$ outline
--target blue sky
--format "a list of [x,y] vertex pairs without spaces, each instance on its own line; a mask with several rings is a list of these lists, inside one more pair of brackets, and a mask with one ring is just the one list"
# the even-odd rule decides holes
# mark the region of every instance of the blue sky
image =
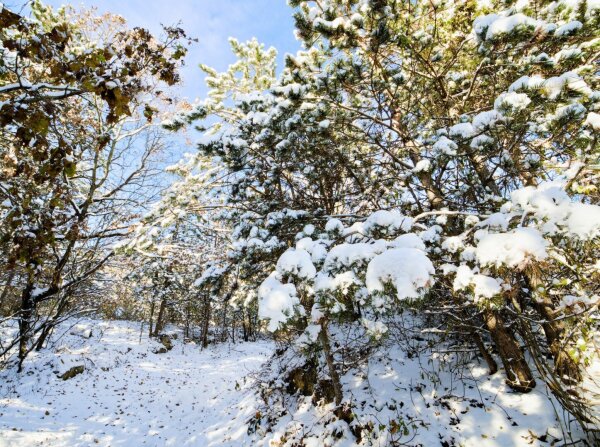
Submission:
[[189,35],[199,39],[186,58],[186,66],[183,71],[184,84],[181,94],[192,101],[197,97],[202,97],[205,92],[202,73],[198,68],[198,63],[204,63],[222,71],[234,60],[229,49],[228,40],[230,36],[235,37],[242,41],[255,37],[266,45],[276,47],[279,52],[279,69],[283,64],[283,58],[286,53],[295,53],[300,47],[293,34],[293,25],[292,10],[287,4],[287,0],[75,0],[71,1],[59,0],[44,0],[47,5],[58,6],[65,4],[95,6],[101,12],[112,12],[123,16],[131,26],[142,26],[156,33],[160,32],[160,24],[173,25],[180,21]]
[[[228,37],[234,37],[241,41],[245,41],[255,37],[267,47],[273,46],[279,51],[278,68],[282,68],[285,53],[296,53],[300,48],[300,44],[295,38],[292,11],[285,0],[41,0],[46,4],[56,7],[67,4],[77,7],[81,6],[98,8],[99,13],[110,12],[123,16],[131,27],[140,26],[148,29],[159,35],[162,25],[174,25],[181,21],[181,27],[185,29],[189,36],[197,38],[198,42],[193,45],[186,58],[186,65],[182,71],[183,84],[176,89],[179,97],[193,102],[197,98],[203,98],[207,91],[204,82],[204,75],[197,66],[202,62],[222,72],[235,60],[229,48]],[[184,152],[192,150],[187,139],[177,137],[177,143],[171,147],[167,156],[168,164],[176,162]],[[10,7],[19,10],[28,0],[0,0]]]

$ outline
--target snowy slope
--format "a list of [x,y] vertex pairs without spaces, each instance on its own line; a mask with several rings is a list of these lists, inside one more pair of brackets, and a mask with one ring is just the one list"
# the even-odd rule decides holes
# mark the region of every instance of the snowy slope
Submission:
[[[240,445],[239,438],[247,433],[242,421],[233,419],[231,408],[244,399],[251,381],[247,374],[258,369],[271,353],[273,346],[265,342],[218,346],[202,351],[199,346],[175,340],[173,350],[163,354],[154,353],[161,345],[144,335],[140,344],[140,328],[138,323],[120,322],[84,321],[72,327],[66,325],[57,333],[53,348],[32,355],[21,376],[12,371],[0,371],[0,446],[149,446],[203,446]],[[85,365],[85,372],[65,382],[56,376],[76,365]],[[237,408],[236,413],[240,419],[252,415],[252,409],[241,411]],[[225,421],[236,424],[224,432]]]
[[[330,338],[338,353],[344,348],[346,366],[340,378],[343,391],[342,409],[321,399],[319,406],[314,404],[328,392],[317,389],[313,396],[302,396],[302,390],[289,397],[290,377],[296,377],[294,384],[300,383],[298,371],[308,371],[310,367],[297,350],[303,350],[302,345],[279,351],[264,365],[260,378],[261,393],[267,404],[255,402],[256,416],[249,423],[254,433],[250,435],[254,445],[262,447],[378,447],[397,446],[428,447],[498,447],[527,446],[542,447],[574,445],[581,446],[596,444],[583,442],[584,435],[578,425],[561,408],[542,379],[538,377],[537,386],[527,394],[513,392],[505,382],[506,376],[500,362],[498,372],[492,375],[471,350],[465,350],[449,341],[439,341],[435,327],[429,331],[412,331],[419,315],[406,312],[403,317],[385,323],[393,329],[368,356],[359,343],[367,338],[361,325],[345,324],[331,326]],[[330,380],[323,359],[312,382],[326,383]],[[336,361],[342,365],[341,357]]]
[[[513,392],[504,382],[502,371],[490,376],[485,368],[474,364],[466,364],[459,377],[434,359],[430,360],[407,357],[406,353],[397,347],[388,347],[370,359],[366,365],[350,372],[341,378],[347,402],[351,402],[352,421],[349,426],[334,417],[334,404],[327,404],[315,407],[309,397],[299,397],[296,402],[287,401],[284,408],[272,403],[270,412],[281,415],[274,423],[262,425],[255,439],[256,445],[263,447],[292,447],[303,441],[305,447],[407,446],[434,447],[488,447],[590,445],[576,442],[584,436],[576,424],[566,427],[565,415],[542,382],[531,392],[527,394]],[[280,362],[289,364],[290,358],[282,358]]]

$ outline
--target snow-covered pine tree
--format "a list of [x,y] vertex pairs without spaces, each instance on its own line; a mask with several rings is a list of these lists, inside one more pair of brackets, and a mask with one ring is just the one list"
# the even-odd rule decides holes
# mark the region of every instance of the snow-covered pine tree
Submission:
[[[238,65],[225,75],[211,74],[209,81],[227,110],[199,149],[204,156],[217,156],[227,169],[229,182],[222,192],[233,210],[221,216],[235,224],[233,258],[249,288],[267,276],[259,289],[259,313],[289,346],[321,341],[320,348],[306,351],[308,365],[320,360],[334,386],[336,403],[345,398],[336,379],[345,355],[328,353],[327,324],[352,322],[379,336],[386,330],[378,319],[424,295],[419,308],[442,314],[446,328],[466,331],[493,371],[498,366],[484,344],[491,343],[500,358],[510,386],[525,393],[535,386],[532,363],[570,411],[584,424],[593,416],[585,406],[585,370],[597,353],[597,326],[589,317],[597,308],[597,259],[600,225],[595,168],[598,158],[598,50],[599,8],[595,2],[424,2],[335,0],[327,1],[294,1],[297,32],[307,50],[289,57],[281,77],[256,84],[240,95],[228,95],[232,77],[256,72],[259,59],[243,54]],[[211,115],[202,105],[189,121]],[[333,260],[338,252],[350,258]],[[402,230],[403,218],[412,225]]]

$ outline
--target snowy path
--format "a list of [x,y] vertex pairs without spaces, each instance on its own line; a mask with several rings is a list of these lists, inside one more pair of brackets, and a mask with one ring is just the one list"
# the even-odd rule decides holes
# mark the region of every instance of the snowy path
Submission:
[[[216,347],[203,351],[197,346],[176,341],[173,350],[164,354],[155,354],[158,345],[145,339],[139,344],[139,326],[123,322],[86,322],[68,331],[54,349],[37,354],[28,364],[27,370],[19,376],[12,372],[0,372],[0,447],[17,446],[183,446],[240,445],[236,440],[245,430],[242,418],[252,414],[252,408],[240,411],[236,406],[251,381],[247,377],[249,373],[258,369],[271,352],[272,346],[266,343],[246,344]],[[57,374],[81,363],[87,367],[84,373],[66,381],[57,378]],[[90,327],[93,332],[92,338],[85,338]],[[238,433],[231,436],[233,426]]]

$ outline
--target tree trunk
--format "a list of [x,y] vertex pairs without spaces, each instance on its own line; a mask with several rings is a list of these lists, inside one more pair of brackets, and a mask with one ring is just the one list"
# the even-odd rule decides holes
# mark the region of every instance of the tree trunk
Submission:
[[555,370],[561,380],[568,382],[578,382],[582,379],[580,370],[577,364],[564,348],[561,338],[564,331],[564,325],[560,322],[555,321],[555,316],[553,311],[547,303],[540,303],[536,302],[535,306],[545,320],[542,326],[549,348],[554,360]]
[[340,406],[343,396],[340,378],[335,367],[334,358],[331,352],[331,350],[326,321],[321,321],[321,330],[319,335],[323,349],[330,376],[332,381],[336,406]]
[[15,276],[15,272],[13,269],[9,275],[3,288],[2,293],[0,296],[0,312],[4,306],[4,302],[8,294],[11,287],[12,282]]
[[209,324],[211,316],[211,312],[210,297],[207,295],[205,298],[203,315],[204,319],[203,324],[201,337],[202,339],[202,347],[205,348],[208,346],[208,336]]
[[578,383],[582,379],[581,372],[578,365],[565,349],[565,347],[562,342],[562,338],[565,328],[563,322],[556,320],[556,316],[551,303],[547,298],[540,302],[531,296],[532,291],[538,286],[540,282],[534,272],[524,272],[523,279],[529,292],[527,294],[527,298],[533,303],[533,307],[540,313],[544,320],[542,326],[549,348],[554,360],[555,370],[561,381]]
[[[479,352],[487,364],[489,370],[489,374],[492,375],[498,371],[498,367],[497,363],[485,346],[479,332],[471,326],[462,324],[461,320],[466,321],[468,317],[465,311],[461,310],[459,313],[459,326],[464,328],[465,331],[469,333],[477,347]],[[453,299],[460,309],[464,309],[464,301],[458,298],[457,295],[453,294]]]
[[21,372],[23,363],[29,351],[28,346],[31,335],[31,320],[32,320],[35,307],[35,301],[33,295],[33,283],[29,281],[22,293],[21,307],[19,315],[19,346],[18,357],[19,361],[18,366],[18,372]]
[[496,362],[492,356],[488,351],[485,346],[480,336],[477,332],[473,332],[472,337],[480,353],[488,365],[489,373],[491,375],[495,374],[499,370]]
[[149,324],[149,334],[148,332],[149,337],[152,337],[153,335],[153,319],[155,307],[155,304],[154,299],[151,303],[150,309]]
[[43,347],[47,339],[51,334],[53,330],[57,324],[59,319],[63,314],[67,308],[68,301],[67,296],[62,294],[55,313],[49,320],[47,320],[44,324],[40,335],[35,343],[36,347],[36,351],[40,351]]
[[507,329],[503,320],[499,313],[496,311],[488,309],[485,313],[486,324],[501,358],[502,362],[504,366],[508,385],[515,390],[521,392],[530,392],[535,386],[535,381],[529,367],[513,334]]
[[249,312],[245,311],[243,307],[242,310],[242,322],[243,338],[244,342],[248,342],[249,340],[250,321],[249,320]]
[[222,325],[221,342],[223,342],[227,341],[228,337],[227,322],[227,306],[228,304],[226,300],[223,306],[223,318]]
[[166,298],[162,298],[160,304],[159,311],[155,325],[154,332],[153,334],[155,337],[159,335],[163,330],[165,326],[165,319],[166,305],[167,303]]
[[40,334],[40,335],[35,342],[36,347],[35,348],[36,351],[41,351],[39,350],[43,349],[44,344],[48,337],[51,333],[54,327],[53,323],[49,322],[47,323],[46,323]]
[[235,344],[235,340],[236,324],[235,312],[233,310],[232,315],[232,343]]
[[189,299],[186,305],[185,316],[184,334],[184,338],[190,339],[190,326],[191,312],[190,308]]

